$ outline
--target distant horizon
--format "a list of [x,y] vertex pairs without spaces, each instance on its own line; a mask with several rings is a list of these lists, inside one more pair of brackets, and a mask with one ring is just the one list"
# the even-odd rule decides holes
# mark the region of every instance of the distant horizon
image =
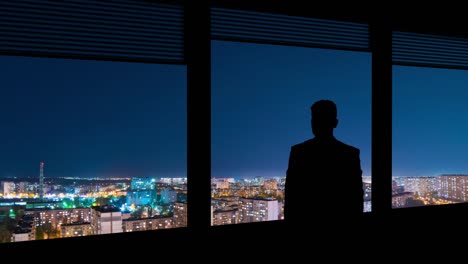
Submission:
[[[44,176],[44,179],[65,179],[69,178],[74,179],[114,179],[137,178],[151,178],[156,179],[179,178],[183,178],[187,179],[187,176],[160,176],[156,177],[150,176],[128,176],[124,177],[120,176],[93,176],[87,177],[75,176],[56,176],[50,177]],[[274,178],[286,178],[286,176],[220,176],[212,176],[211,179],[227,179],[231,178],[236,179],[246,179],[265,178],[269,179]],[[404,175],[406,176],[398,175],[393,175],[392,178],[414,177],[417,178],[428,177],[451,176],[468,176],[468,172],[465,174],[460,174],[460,173],[431,175]],[[25,177],[17,176],[9,176],[0,178],[0,181],[6,179],[39,179],[39,175],[37,176],[23,176]],[[372,176],[368,175],[363,175],[362,178],[372,178]]]

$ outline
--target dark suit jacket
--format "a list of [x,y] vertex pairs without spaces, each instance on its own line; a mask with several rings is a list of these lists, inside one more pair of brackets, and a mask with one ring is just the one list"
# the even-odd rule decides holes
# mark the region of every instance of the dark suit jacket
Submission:
[[360,162],[360,150],[348,145],[333,138],[321,140],[314,138],[291,147],[285,185],[285,222],[294,225],[305,225],[310,222],[319,221],[340,220],[355,216],[359,217],[363,212],[363,196],[362,173]]

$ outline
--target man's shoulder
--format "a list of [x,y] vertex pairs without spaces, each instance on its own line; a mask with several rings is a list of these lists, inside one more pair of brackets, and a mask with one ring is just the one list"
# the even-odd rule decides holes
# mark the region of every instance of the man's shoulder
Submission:
[[294,150],[298,150],[307,148],[312,145],[314,144],[314,139],[312,138],[313,139],[309,139],[300,143],[298,143],[296,144],[291,147]]
[[[314,138],[310,139],[309,139],[300,143],[298,143],[292,146],[293,149],[298,149],[307,148],[317,144],[318,145],[322,144]],[[334,139],[334,145],[339,148],[347,150],[353,152],[359,152],[359,150],[358,148],[345,143],[339,140]]]
[[341,141],[337,140],[336,142],[338,147],[344,150],[345,150],[350,153],[355,153],[359,154],[360,151],[359,148],[352,146]]

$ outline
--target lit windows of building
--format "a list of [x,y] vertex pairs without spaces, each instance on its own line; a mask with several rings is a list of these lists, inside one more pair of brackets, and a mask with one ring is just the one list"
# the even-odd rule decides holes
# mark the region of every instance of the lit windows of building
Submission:
[[186,227],[187,225],[187,203],[179,202],[175,202],[174,205],[173,213],[174,223],[174,227]]
[[267,221],[278,220],[280,213],[280,204],[277,199],[257,198],[241,198],[239,201],[239,223],[245,223]]
[[83,236],[94,235],[93,230],[91,223],[87,222],[87,223],[84,222],[82,223],[62,224],[60,229],[62,238],[67,237],[72,237]]
[[212,225],[220,225],[233,224],[237,224],[238,222],[239,217],[239,213],[238,209],[233,209],[231,210],[227,210],[225,211],[221,210],[213,211],[212,222],[213,220]]
[[122,221],[123,232],[146,231],[150,230],[167,229],[174,227],[174,217],[170,216],[154,216],[149,218],[141,218],[137,219],[133,218],[129,218]]
[[122,214],[119,209],[115,208],[111,206],[92,206],[91,209],[91,225],[93,229],[94,234],[100,235],[103,234],[118,233],[123,232],[122,227]]

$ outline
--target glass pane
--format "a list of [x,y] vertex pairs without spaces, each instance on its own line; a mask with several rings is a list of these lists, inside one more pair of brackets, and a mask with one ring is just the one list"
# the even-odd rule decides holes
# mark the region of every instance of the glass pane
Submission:
[[[360,149],[360,155],[365,194],[365,211],[370,211],[371,135],[371,57],[370,53],[244,43],[221,41],[212,41],[212,224],[217,225],[276,220],[281,220],[284,216],[284,202],[285,178],[291,146],[312,138],[310,105],[320,99],[332,99],[337,104],[339,124],[335,130],[335,138]],[[334,195],[339,179],[324,178],[319,178],[313,183],[309,180],[303,180],[310,188],[302,196],[312,204],[316,202],[326,204],[328,195]],[[309,195],[314,191],[324,195],[315,201],[316,195]]]
[[2,150],[0,154],[0,242],[24,241],[160,229],[186,226],[186,70],[184,66],[20,57],[1,57],[2,85],[2,94],[0,98],[0,120],[2,124],[0,135]]
[[466,100],[468,93],[466,87],[468,80],[467,71],[458,70],[401,66],[393,66],[393,197],[392,202],[393,208],[448,204],[468,201],[468,164],[466,160],[466,148],[468,141],[466,134],[468,127],[467,117],[468,111]]

